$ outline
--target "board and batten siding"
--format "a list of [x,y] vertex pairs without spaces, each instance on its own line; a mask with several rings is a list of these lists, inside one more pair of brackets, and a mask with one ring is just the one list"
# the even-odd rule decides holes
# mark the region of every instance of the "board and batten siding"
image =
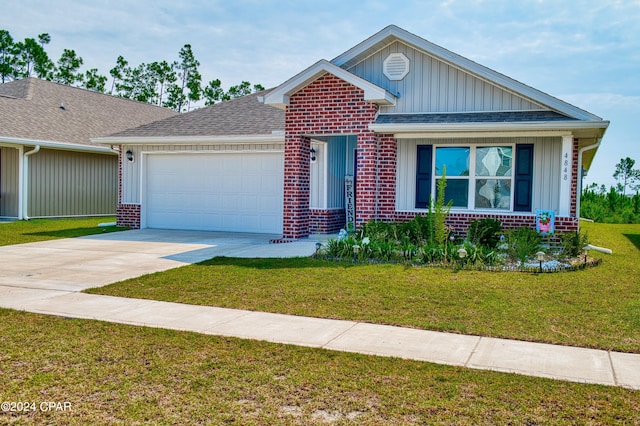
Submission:
[[117,181],[118,159],[117,155],[87,153],[57,150],[43,149],[39,152],[29,157],[28,177],[29,193],[28,198],[27,213],[28,217],[52,217],[106,215],[115,215],[117,199]]
[[[382,106],[380,113],[417,113],[440,112],[503,111],[548,109],[446,63],[400,42],[396,41],[347,70],[387,90],[398,97],[396,106]],[[391,81],[383,74],[383,61],[392,53],[403,53],[409,60],[409,73],[400,81]]]
[[19,150],[14,148],[0,146],[0,217],[7,217],[14,218],[19,217]]
[[122,203],[141,204],[141,171],[143,156],[144,153],[160,153],[175,154],[195,152],[205,152],[210,153],[221,152],[234,152],[253,151],[258,152],[271,151],[284,152],[284,143],[265,144],[255,143],[240,144],[194,144],[190,145],[186,144],[166,145],[127,145],[122,147],[123,151],[131,150],[134,154],[135,162],[130,162],[124,159],[122,169],[123,178],[122,199]]
[[398,140],[396,180],[396,210],[401,211],[418,211],[415,207],[417,145],[427,144],[438,145],[472,146],[477,145],[522,144],[534,144],[534,163],[532,211],[539,209],[546,209],[558,211],[559,205],[562,142],[560,137],[522,137],[520,138],[453,139],[404,139]]

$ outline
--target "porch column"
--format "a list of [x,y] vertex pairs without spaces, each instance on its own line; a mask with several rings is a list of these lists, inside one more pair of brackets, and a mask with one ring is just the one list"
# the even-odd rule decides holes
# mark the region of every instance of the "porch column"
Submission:
[[571,186],[573,178],[572,172],[573,168],[573,135],[562,136],[562,147],[560,185],[560,198],[558,216],[570,216],[571,210],[571,203],[572,197],[571,190]]
[[307,237],[309,233],[310,173],[310,137],[286,134],[285,139],[284,177],[283,238],[292,239]]

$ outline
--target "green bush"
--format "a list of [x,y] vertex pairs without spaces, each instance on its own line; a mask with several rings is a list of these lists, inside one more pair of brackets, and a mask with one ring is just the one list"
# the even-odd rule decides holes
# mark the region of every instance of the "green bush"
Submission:
[[515,261],[519,261],[522,266],[525,263],[529,257],[534,255],[538,250],[539,252],[542,239],[535,229],[523,227],[513,230],[511,230],[506,233],[507,253],[510,258]]
[[586,234],[582,234],[576,231],[577,232],[572,232],[560,233],[558,234],[562,248],[562,254],[567,257],[577,257],[582,253],[583,247],[589,244],[588,238]]
[[495,249],[500,239],[500,235],[502,232],[502,225],[499,220],[490,218],[486,218],[478,220],[471,220],[467,233],[467,239],[473,244],[491,249]]

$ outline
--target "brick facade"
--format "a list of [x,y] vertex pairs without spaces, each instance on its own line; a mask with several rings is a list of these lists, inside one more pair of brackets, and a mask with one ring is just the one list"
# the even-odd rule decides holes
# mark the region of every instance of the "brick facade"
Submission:
[[[356,220],[359,225],[374,217],[375,204],[378,196],[376,192],[376,149],[377,137],[368,127],[374,120],[378,108],[376,104],[364,100],[364,94],[362,90],[330,74],[325,74],[291,96],[286,112],[285,125],[285,146],[283,238],[299,238],[309,236],[312,219],[309,207],[310,188],[309,183],[309,165],[310,135],[357,135],[357,185]],[[313,225],[318,228],[318,215],[313,213]],[[329,228],[333,226],[327,223],[321,227]]]
[[[363,100],[363,92],[356,87],[330,74],[326,74],[293,95],[287,108],[285,130],[285,160],[284,239],[297,239],[316,232],[334,232],[344,226],[343,213],[309,209],[310,182],[309,163],[310,137],[317,135],[351,134],[357,136],[356,205],[356,227],[372,219],[386,221],[400,221],[412,219],[418,213],[408,212],[397,212],[395,207],[396,195],[397,143],[392,135],[374,134],[367,126],[374,121],[378,106]],[[535,214],[517,214],[454,213],[449,214],[447,224],[457,233],[463,236],[471,220],[489,217],[500,219],[506,229],[524,226],[535,227]],[[578,172],[577,168],[578,140],[573,141],[573,171],[571,203],[571,217],[556,217],[556,229],[561,232],[579,229],[576,216]]]
[[310,209],[309,213],[309,234],[324,234],[337,233],[341,229],[345,227],[346,219],[345,209]]
[[[457,213],[453,212],[448,215],[446,223],[453,233],[459,236],[466,236],[467,229],[471,221],[486,218],[493,218],[501,221],[504,229],[512,229],[522,227],[527,227],[535,229],[535,214],[498,214],[476,213]],[[577,231],[578,227],[578,219],[574,217],[555,217],[555,230],[559,232]],[[395,221],[402,222],[411,220],[416,216],[416,212],[397,212],[395,216]]]
[[139,204],[125,204],[119,203],[116,210],[117,220],[117,226],[123,226],[128,227],[132,229],[140,229],[140,213],[141,209]]

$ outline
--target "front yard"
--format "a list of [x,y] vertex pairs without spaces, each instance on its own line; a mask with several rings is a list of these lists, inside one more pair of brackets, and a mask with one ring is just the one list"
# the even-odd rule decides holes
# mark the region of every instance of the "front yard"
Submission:
[[[640,392],[616,387],[589,385],[395,359],[336,352],[184,332],[47,316],[0,309],[0,346],[1,402],[36,402],[35,410],[0,412],[1,424],[362,424],[369,425],[442,424],[640,424]],[[640,352],[640,225],[583,224],[593,244],[614,249],[601,266],[580,271],[550,274],[460,271],[447,269],[337,263],[310,259],[268,260],[217,259],[116,284],[91,292],[270,311],[406,325],[414,327]],[[65,411],[41,410],[41,402],[69,403]],[[55,221],[34,233],[56,239]]]
[[[2,376],[0,399],[6,401],[36,402],[36,411],[0,412],[0,424],[128,424],[175,424],[303,425],[343,424],[378,425],[443,424],[469,425],[522,424],[639,424],[640,392],[621,388],[581,384],[387,358],[344,353],[191,333],[31,314],[0,309],[0,372]],[[70,403],[70,409],[63,411],[40,411],[40,402]]]
[[583,228],[594,245],[613,249],[613,255],[600,254],[605,260],[600,266],[574,272],[536,274],[516,272],[456,271],[449,269],[343,263],[304,258],[292,259],[242,259],[220,258],[91,290],[94,293],[319,317],[355,320],[461,333],[640,353],[640,225],[611,225],[584,223]]

